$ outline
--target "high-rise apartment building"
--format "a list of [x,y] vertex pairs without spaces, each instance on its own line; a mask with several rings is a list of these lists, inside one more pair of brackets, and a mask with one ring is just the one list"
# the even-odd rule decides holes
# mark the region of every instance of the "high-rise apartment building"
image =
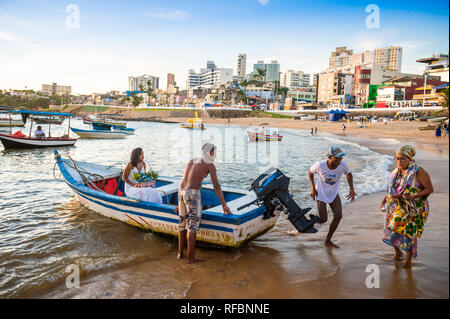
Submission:
[[257,61],[257,62],[254,66],[253,70],[253,74],[257,74],[257,70],[259,69],[267,71],[263,79],[260,80],[270,82],[278,81],[280,80],[279,75],[280,77],[280,64],[275,60],[274,60],[269,63],[265,63],[264,61]]
[[167,88],[176,86],[175,77],[175,75],[171,73],[168,73],[167,76]]
[[336,51],[332,52],[329,61],[329,71],[337,71],[350,72],[354,71],[354,67],[358,65],[366,65],[377,64],[383,66],[385,69],[390,70],[401,71],[402,57],[403,48],[396,46],[388,46],[390,47],[381,48],[370,51],[368,50],[358,53],[353,53],[353,50],[349,50],[345,47],[340,47],[336,48]]
[[129,87],[129,91],[140,91],[142,85],[143,90],[147,88],[147,82],[150,81],[151,88],[154,90],[159,88],[159,77],[154,76],[150,75],[147,75],[143,74],[145,75],[135,77],[133,76],[129,76],[128,79]]
[[44,94],[55,95],[71,95],[71,86],[65,86],[57,85],[57,83],[53,83],[50,85],[46,84],[42,84],[42,91]]
[[246,75],[246,63],[247,55],[245,54],[240,54],[238,55],[237,64],[237,76],[240,78],[245,79]]
[[309,86],[310,84],[310,74],[305,73],[302,71],[300,71],[289,70],[285,73],[280,73],[280,86],[289,88],[289,90],[295,90],[301,88],[305,88]]
[[349,104],[351,100],[353,88],[353,74],[351,74],[333,71],[327,71],[319,74],[318,86],[318,90],[317,101],[325,105],[332,103],[337,100],[341,100],[345,104]]
[[206,70],[202,68],[200,73],[196,73],[193,69],[189,70],[188,79],[187,77],[186,85],[187,89],[191,89],[199,86],[206,87],[212,87],[227,83],[233,81],[233,70],[229,68],[217,68],[213,61],[208,61]]

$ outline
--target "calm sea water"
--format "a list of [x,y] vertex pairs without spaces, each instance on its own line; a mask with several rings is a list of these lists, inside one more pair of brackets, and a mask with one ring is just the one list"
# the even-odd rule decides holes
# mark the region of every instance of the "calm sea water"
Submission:
[[[65,282],[67,265],[78,264],[83,276],[120,269],[127,266],[153,260],[158,266],[151,270],[151,278],[162,278],[166,272],[177,266],[172,263],[176,250],[176,242],[101,216],[80,205],[74,198],[68,186],[61,180],[55,180],[53,172],[55,162],[52,148],[28,150],[5,150],[0,145],[0,271],[0,297],[6,298],[25,297],[38,297]],[[285,129],[278,130],[284,137],[282,142],[249,142],[245,132],[247,127],[208,125],[207,130],[201,132],[182,129],[176,124],[140,122],[129,122],[128,127],[136,128],[136,134],[119,140],[78,140],[75,147],[59,148],[60,153],[69,155],[74,159],[121,167],[126,165],[132,149],[139,146],[144,149],[145,158],[160,175],[181,177],[186,160],[199,154],[202,143],[209,141],[218,145],[217,167],[219,180],[222,185],[245,188],[269,166],[278,166],[291,180],[290,191],[302,207],[316,207],[309,196],[308,168],[316,161],[324,159],[328,148],[333,145],[342,147],[346,154],[345,160],[353,171],[357,196],[384,190],[387,177],[387,168],[393,159],[355,144],[344,142],[332,137],[320,136],[311,137],[308,132]],[[253,247],[263,246],[270,250],[272,255],[282,256],[289,260],[289,252],[286,248],[292,238],[285,233],[293,228],[282,215],[271,231],[252,242]],[[167,283],[163,280],[156,282],[151,298],[183,297],[185,280],[181,277],[178,283]],[[242,251],[219,250],[214,252],[218,271],[222,261],[245,253],[245,246]],[[344,177],[341,184],[341,194],[345,195],[349,191]],[[72,127],[87,128],[80,120],[72,120]],[[51,126],[54,135],[68,126]],[[59,177],[59,171],[56,167],[55,176]],[[28,133],[28,127],[21,131]]]

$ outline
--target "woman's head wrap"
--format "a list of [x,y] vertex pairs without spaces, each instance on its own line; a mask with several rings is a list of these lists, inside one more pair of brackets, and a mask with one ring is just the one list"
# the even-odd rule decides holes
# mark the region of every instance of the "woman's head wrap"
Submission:
[[410,159],[411,159],[415,156],[416,152],[414,148],[410,145],[405,145],[397,150],[397,153],[402,154],[406,156]]

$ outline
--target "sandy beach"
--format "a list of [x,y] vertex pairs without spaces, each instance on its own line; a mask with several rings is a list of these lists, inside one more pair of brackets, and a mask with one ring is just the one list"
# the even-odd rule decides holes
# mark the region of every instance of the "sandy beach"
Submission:
[[[176,259],[176,242],[168,242],[166,252],[152,259],[118,269],[97,272],[81,279],[81,289],[67,289],[62,285],[39,297],[50,298],[162,298],[261,298],[449,298],[449,247],[448,234],[449,200],[448,139],[434,139],[434,131],[421,131],[416,128],[425,124],[417,122],[372,123],[368,128],[360,129],[356,123],[346,123],[347,129],[343,136],[340,123],[311,121],[305,122],[287,119],[240,118],[231,120],[231,125],[255,126],[263,124],[268,127],[288,128],[309,130],[317,125],[319,134],[334,136],[369,148],[377,152],[393,156],[400,145],[411,144],[417,148],[416,161],[430,173],[435,191],[429,198],[431,212],[423,236],[418,243],[418,258],[413,260],[413,267],[409,271],[402,268],[402,262],[393,262],[394,250],[382,242],[384,215],[378,209],[383,193],[360,196],[355,203],[344,206],[343,218],[333,239],[342,248],[336,249],[324,248],[323,243],[330,221],[320,226],[317,234],[312,235],[287,232],[282,235],[292,237],[288,245],[274,249],[265,245],[265,241],[272,241],[271,245],[276,245],[276,240],[270,232],[262,237],[258,244],[250,243],[241,249],[221,250],[198,248],[198,257],[206,260],[201,264],[188,265]],[[164,289],[155,286],[156,280],[149,273],[149,269],[160,266],[163,259],[165,267],[159,271],[165,274],[165,287],[184,287],[177,293],[165,293]],[[366,270],[367,265],[376,265],[380,271],[380,287],[369,289],[365,283],[369,274]],[[228,124],[228,120],[207,119],[206,124]],[[290,250],[289,258],[281,258],[280,252]],[[177,117],[176,121],[184,122]]]

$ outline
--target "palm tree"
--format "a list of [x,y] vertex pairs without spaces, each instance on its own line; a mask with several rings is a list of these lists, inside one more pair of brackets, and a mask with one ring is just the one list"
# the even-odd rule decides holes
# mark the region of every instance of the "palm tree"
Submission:
[[281,87],[280,86],[279,91],[283,97],[283,99],[286,99],[287,95],[289,91],[289,88],[285,87]]
[[449,88],[447,88],[442,91],[443,92],[437,93],[437,94],[442,97],[443,97],[443,103],[442,105],[443,109],[435,112],[434,111],[433,115],[437,115],[442,113],[447,112],[447,117],[450,117],[449,111],[450,113],[449,104]]
[[237,96],[239,96],[240,100],[245,104],[247,104],[247,97],[244,91],[240,90],[237,92]]
[[267,72],[265,69],[261,69],[257,68],[256,71],[257,71],[256,74],[253,75],[253,78],[257,79],[255,80],[260,80],[260,81],[264,79],[266,75],[266,71]]

